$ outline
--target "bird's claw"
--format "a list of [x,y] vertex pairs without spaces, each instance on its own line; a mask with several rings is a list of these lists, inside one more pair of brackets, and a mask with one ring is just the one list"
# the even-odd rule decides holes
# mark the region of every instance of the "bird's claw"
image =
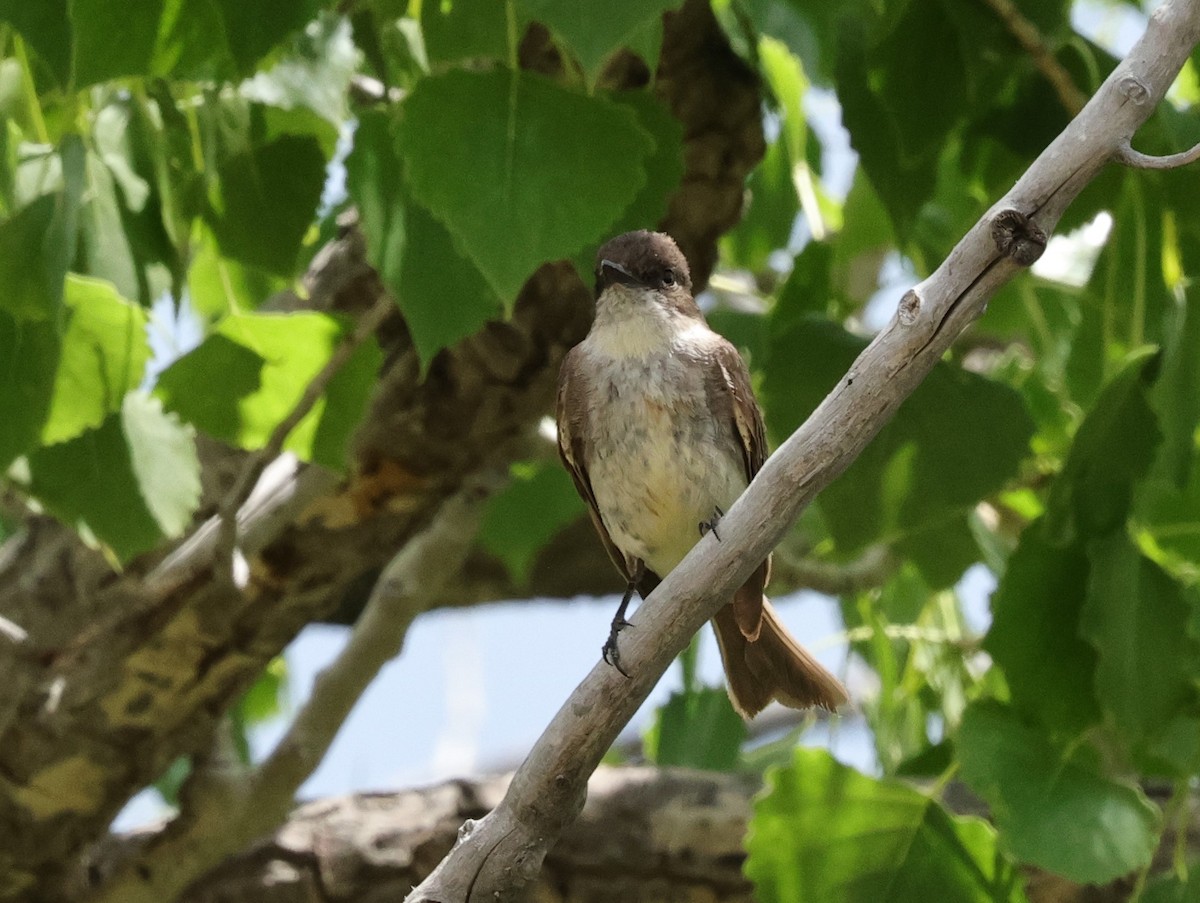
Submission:
[[724,511],[718,506],[714,506],[713,513],[708,520],[699,522],[698,526],[700,534],[702,537],[711,532],[718,541],[722,541],[716,528],[724,515]]
[[631,676],[621,667],[618,640],[618,633],[625,628],[633,626],[631,622],[622,617],[613,620],[609,636],[602,648],[602,657],[605,662],[613,667],[627,679]]

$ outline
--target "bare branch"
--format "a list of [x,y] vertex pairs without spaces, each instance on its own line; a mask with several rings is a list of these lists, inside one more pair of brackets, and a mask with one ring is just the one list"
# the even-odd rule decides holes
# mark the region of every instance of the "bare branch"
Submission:
[[1039,157],[1015,186],[968,232],[937,271],[905,295],[891,324],[879,333],[808,420],[775,453],[722,520],[722,542],[706,536],[663,581],[639,611],[638,627],[623,636],[622,659],[630,678],[599,662],[563,705],[515,775],[503,802],[483,820],[465,823],[454,850],[408,898],[411,903],[514,900],[537,875],[547,850],[583,807],[589,774],[680,650],[780,541],[802,509],[858,456],[964,329],[981,315],[990,296],[1034,258],[1069,204],[1148,118],[1200,38],[1200,0],[1169,0],[1152,15],[1146,33],[1077,117]]
[[1120,162],[1133,168],[1160,170],[1167,170],[1184,166],[1200,160],[1200,143],[1186,151],[1166,156],[1158,156],[1148,155],[1133,149],[1130,143],[1127,141],[1117,148],[1115,159]]
[[409,626],[431,596],[457,570],[471,545],[485,503],[503,479],[499,473],[488,472],[472,480],[442,506],[426,529],[406,544],[384,569],[347,643],[335,661],[317,677],[311,696],[268,758],[252,771],[214,767],[196,771],[185,788],[183,812],[118,870],[92,898],[93,903],[150,903],[175,899],[187,885],[232,853],[275,829],[287,818],[297,789],[316,768],[358,698],[383,665],[399,654]]
[[1030,57],[1039,71],[1055,90],[1060,102],[1070,115],[1077,115],[1087,102],[1087,97],[1075,84],[1070,74],[1058,60],[1035,24],[1026,17],[1012,0],[984,0]]
[[218,511],[219,525],[213,552],[218,572],[224,567],[231,567],[237,542],[238,512],[247,500],[268,464],[280,455],[286,439],[322,396],[332,380],[360,346],[370,337],[387,317],[396,311],[395,303],[387,293],[381,293],[373,305],[360,318],[354,329],[339,343],[322,369],[313,377],[293,409],[274,429],[266,444],[250,457],[236,482],[223,499]]
[[806,589],[830,595],[840,595],[880,586],[894,574],[901,560],[886,544],[867,547],[857,559],[843,563],[830,562],[813,557],[796,557],[776,552],[772,566],[772,586],[780,584],[798,589]]

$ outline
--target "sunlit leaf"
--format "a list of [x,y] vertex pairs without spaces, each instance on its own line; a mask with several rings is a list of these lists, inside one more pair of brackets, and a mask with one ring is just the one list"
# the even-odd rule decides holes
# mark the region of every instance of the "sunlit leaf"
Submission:
[[62,338],[61,354],[54,382],[53,399],[40,439],[47,446],[72,438],[86,429],[99,426],[108,414],[120,409],[125,394],[141,383],[150,354],[146,333],[146,314],[142,308],[118,295],[109,283],[71,275],[66,284],[67,325]]
[[120,412],[112,414],[99,426],[63,443],[42,448],[29,455],[30,492],[58,517],[108,546],[122,561],[156,546],[164,538],[178,536],[189,522],[198,502],[200,490],[199,467],[191,429],[169,414],[165,414],[156,400],[134,392],[126,396]]
[[[160,376],[156,391],[168,408],[208,434],[251,450],[263,446],[279,423],[289,415],[350,326],[342,320],[320,313],[244,314],[228,316],[200,346],[176,362]],[[346,445],[364,410],[382,358],[373,338],[360,346],[330,382],[318,401],[290,434],[284,446],[302,458],[339,470],[345,467]]]
[[800,900],[845,901],[849,903],[925,903],[934,887],[939,899],[961,903],[1018,903],[1025,900],[1018,874],[997,851],[995,833],[983,820],[950,815],[936,800],[895,780],[876,780],[838,763],[826,751],[797,749],[792,766],[768,771],[766,792],[756,800],[747,845],[749,856],[744,870],[755,884],[755,898],[763,903],[793,903]]

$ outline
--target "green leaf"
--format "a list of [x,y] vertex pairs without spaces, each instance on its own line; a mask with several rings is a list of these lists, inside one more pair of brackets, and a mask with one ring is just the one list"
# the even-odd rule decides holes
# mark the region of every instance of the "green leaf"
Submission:
[[167,74],[156,70],[155,60],[160,30],[169,0],[131,0],[122,8],[120,17],[114,16],[112,6],[104,0],[70,0],[70,20],[74,28],[74,68],[76,83],[80,87],[123,76]]
[[361,229],[366,240],[368,258],[395,297],[399,298],[400,269],[405,247],[405,227],[404,210],[407,192],[404,187],[401,161],[396,150],[392,129],[392,117],[378,111],[367,111],[361,115],[355,131],[353,148],[346,161],[347,188],[358,209]]
[[1198,600],[1143,554],[1120,531],[1107,538],[1095,540],[1088,547],[1091,571],[1087,586],[1087,603],[1083,610],[1082,633],[1097,650],[1096,689],[1102,705],[1111,712],[1118,727],[1136,747],[1161,732],[1174,717],[1194,710],[1196,699],[1196,675],[1200,667],[1200,650],[1187,628]]
[[45,195],[19,210],[0,224],[0,311],[23,320],[47,319],[55,313],[62,297],[62,282],[66,271],[53,229],[57,204],[55,196]]
[[154,787],[161,797],[164,803],[173,808],[179,806],[179,794],[184,784],[190,776],[192,771],[192,765],[190,757],[180,756],[173,761],[167,769],[154,783]]
[[256,725],[282,714],[283,698],[288,679],[288,669],[286,659],[281,655],[272,659],[240,701],[238,705],[239,714],[244,723]]
[[76,269],[111,283],[122,297],[134,299],[142,296],[139,268],[122,215],[117,195],[116,183],[111,172],[102,160],[93,153],[88,153],[86,162],[87,184],[87,200],[81,211],[80,234],[81,255],[76,264]]
[[208,222],[225,256],[279,275],[292,275],[296,269],[301,241],[313,221],[325,179],[325,156],[318,138],[309,135],[285,135],[237,154],[218,165],[219,177]]
[[615,51],[634,42],[639,33],[669,10],[679,6],[683,0],[613,0],[604,4],[569,2],[561,0],[516,0],[523,18],[541,21],[573,50],[589,80],[594,81],[599,74],[606,59]]
[[903,537],[894,546],[895,552],[913,563],[932,590],[948,589],[956,584],[968,567],[981,560],[981,551],[964,510],[939,521],[935,520]]
[[1039,520],[1025,529],[992,600],[993,621],[983,646],[1005,673],[1015,710],[1035,718],[1046,730],[1075,735],[1099,720],[1100,713],[1093,687],[1097,658],[1095,651],[1079,634],[1089,572],[1089,559],[1081,548],[1052,546],[1044,537],[1043,524]]
[[1151,392],[1151,401],[1163,433],[1163,445],[1158,466],[1180,489],[1187,484],[1196,447],[1196,430],[1200,422],[1200,293],[1193,290],[1185,294],[1185,299],[1173,312],[1174,325],[1169,332],[1164,354],[1162,373]]
[[[685,171],[683,126],[654,94],[646,90],[622,92],[612,95],[609,99],[633,111],[641,128],[653,139],[654,149],[644,162],[647,177],[643,186],[616,222],[607,228],[607,233],[613,235],[642,228],[661,221],[666,214],[669,200],[680,184]],[[592,262],[589,258],[587,270],[590,274]]]
[[15,458],[25,453],[36,444],[50,411],[61,349],[61,339],[56,324],[48,321],[18,321],[0,309],[0,425],[0,472],[5,471]]
[[1138,903],[1200,903],[1200,872],[1191,869],[1186,880],[1177,875],[1159,876],[1148,883],[1144,891],[1138,898]]
[[981,819],[951,816],[935,800],[895,780],[874,780],[836,762],[826,751],[798,749],[790,767],[768,771],[766,792],[756,799],[747,844],[746,873],[755,884],[755,899],[763,903],[795,903],[799,901],[837,901],[841,903],[927,903],[934,888],[937,899],[949,903],[1015,903],[1025,900],[1017,874],[997,851],[995,832]]
[[110,548],[123,561],[158,545],[164,537],[180,536],[198,505],[200,493],[199,465],[191,429],[164,412],[156,400],[135,392],[126,395],[120,412],[109,416],[100,426],[64,443],[40,448],[29,456],[30,490],[53,514]]
[[[168,408],[210,435],[248,449],[262,448],[278,424],[293,411],[309,384],[351,327],[340,319],[321,313],[285,314],[241,314],[227,317],[199,347],[176,362],[161,375],[155,391]],[[291,433],[283,446],[303,459],[337,470],[344,469],[347,443],[364,410],[381,362],[381,353],[373,338],[360,346],[332,380],[319,400]]]
[[422,80],[405,103],[399,145],[413,197],[444,223],[505,304],[511,305],[524,282],[541,263],[572,256],[603,233],[631,203],[647,180],[646,165],[655,147],[629,108],[595,97],[585,97],[529,73],[454,71]]
[[68,13],[68,0],[40,0],[33,2],[26,0],[0,0],[0,20],[10,23],[44,62],[60,86],[67,86],[71,77],[71,51],[73,43],[71,23]]
[[[1013,476],[1027,451],[1033,425],[1019,395],[1009,387],[947,364],[939,364],[854,464],[820,496],[821,509],[840,551],[849,552],[873,542],[896,539],[907,533],[944,523],[951,514],[960,513],[1000,488]],[[771,342],[761,393],[771,434],[780,439],[800,425],[844,374],[866,343],[833,323],[807,316],[793,318],[785,311],[771,318]]]
[[194,433],[190,426],[181,424],[175,416],[165,413],[158,399],[140,392],[132,392],[125,396],[121,409],[121,422],[128,449],[130,463],[141,495],[162,535],[168,538],[178,537],[185,531],[199,503],[201,492],[199,463],[195,447]]
[[194,230],[194,244],[187,280],[188,297],[197,312],[214,320],[230,312],[254,310],[275,293],[287,287],[288,279],[224,255],[210,229],[202,223],[197,223]]
[[314,17],[320,6],[318,0],[259,0],[253,3],[225,0],[200,3],[181,0],[132,0],[119,17],[112,14],[112,7],[103,0],[70,0],[70,21],[74,27],[74,59],[76,84],[81,87],[125,76],[145,76],[200,80],[234,80],[247,75],[267,52]]
[[1078,537],[1101,536],[1119,527],[1127,517],[1133,496],[1134,484],[1149,471],[1161,435],[1148,398],[1148,390],[1157,373],[1159,356],[1143,354],[1135,359],[1107,385],[1077,432],[1065,465],[1052,486],[1047,506],[1047,534],[1059,542],[1067,543]]
[[1170,479],[1148,478],[1140,485],[1136,498],[1136,520],[1144,527],[1143,536],[1158,551],[1157,560],[1189,571],[1200,558],[1200,463],[1193,459],[1188,482],[1181,490]]
[[1022,723],[1011,711],[994,703],[979,703],[966,709],[957,740],[962,777],[991,807],[1003,846],[1016,858],[1083,884],[1102,884],[1146,866],[1156,848],[1160,824],[1160,813],[1136,788],[1103,777],[1083,765],[1063,758],[1040,732]]
[[[752,173],[747,183],[748,205],[736,227],[721,238],[721,254],[732,266],[758,273],[765,272],[772,253],[787,246],[799,209],[799,202],[791,172],[791,163],[781,138],[767,146],[766,155]],[[825,247],[813,241],[805,250]]]
[[438,351],[479,330],[489,320],[502,313],[499,300],[473,263],[462,255],[444,226],[408,197],[402,178],[403,165],[396,152],[388,118],[377,113],[362,118],[355,136],[355,147],[347,162],[348,187],[359,208],[370,259],[401,308],[424,372]]
[[63,282],[73,254],[77,235],[80,199],[83,192],[85,157],[83,145],[78,136],[71,135],[64,139],[57,158],[46,157],[45,167],[58,166],[60,190],[40,196],[0,223],[0,312],[7,312],[18,319],[35,320],[55,317],[63,298]]
[[74,437],[87,429],[98,427],[108,414],[120,409],[126,393],[138,386],[143,378],[150,354],[146,331],[147,316],[141,307],[119,296],[111,285],[102,281],[71,275],[66,282],[67,325],[62,341],[61,356],[55,377],[52,401],[41,435],[41,442],[49,446]]
[[531,469],[528,465],[516,465],[509,486],[490,500],[478,534],[481,545],[503,562],[517,581],[522,582],[528,577],[530,567],[544,544],[564,526],[579,518],[586,510],[573,487],[570,477],[556,460]]
[[398,285],[392,288],[418,352],[424,374],[439,350],[479,331],[487,321],[500,318],[502,311],[500,301],[474,264],[462,255],[447,229],[422,207],[414,203],[405,208],[407,238]]
[[494,0],[453,0],[453,2],[423,2],[420,6],[420,21],[429,63],[444,63],[482,59],[505,59],[508,52],[508,37],[506,11],[508,4]]
[[716,771],[732,771],[737,764],[741,746],[747,735],[745,722],[733,709],[725,689],[703,687],[689,692],[673,693],[665,704],[655,712],[655,721],[643,739],[646,757],[658,767],[674,766]]
[[265,55],[290,35],[299,31],[316,17],[323,4],[320,0],[257,0],[253,4],[241,0],[215,0],[225,24],[223,37],[227,41],[237,75],[248,75]]

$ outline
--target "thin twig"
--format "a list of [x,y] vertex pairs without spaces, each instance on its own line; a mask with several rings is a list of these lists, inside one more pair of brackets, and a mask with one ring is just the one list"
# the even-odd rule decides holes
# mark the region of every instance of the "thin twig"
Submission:
[[1115,156],[1117,161],[1133,168],[1156,170],[1167,170],[1181,167],[1200,160],[1200,143],[1186,151],[1166,156],[1158,156],[1148,155],[1133,149],[1130,143],[1127,141],[1118,147]]
[[1075,84],[1070,74],[1054,55],[1053,51],[1035,24],[1024,15],[1012,0],[983,0],[1000,19],[1022,48],[1031,58],[1038,70],[1054,89],[1062,105],[1071,116],[1077,115],[1087,102],[1087,97]]
[[487,470],[468,480],[460,491],[441,506],[428,526],[406,544],[383,570],[338,659],[318,675],[310,696],[268,758],[251,771],[216,767],[197,772],[184,788],[182,813],[118,869],[89,903],[152,903],[174,899],[190,883],[226,857],[277,828],[287,817],[300,784],[315,770],[351,709],[382,666],[400,653],[409,625],[461,564],[473,542],[486,501],[501,484],[504,475]]
[[320,371],[311,380],[294,408],[273,430],[266,444],[250,457],[235,483],[222,499],[218,512],[220,523],[213,552],[216,571],[231,574],[237,542],[238,524],[238,512],[249,497],[267,465],[279,455],[288,436],[317,403],[332,380],[357,350],[395,309],[394,301],[385,293],[381,293],[373,305],[360,318],[354,329],[344,337]]
[[868,546],[857,558],[844,563],[832,562],[806,556],[791,556],[777,549],[772,566],[772,582],[794,589],[807,589],[828,595],[841,595],[858,592],[882,585],[893,575],[900,565],[900,559],[886,544]]

